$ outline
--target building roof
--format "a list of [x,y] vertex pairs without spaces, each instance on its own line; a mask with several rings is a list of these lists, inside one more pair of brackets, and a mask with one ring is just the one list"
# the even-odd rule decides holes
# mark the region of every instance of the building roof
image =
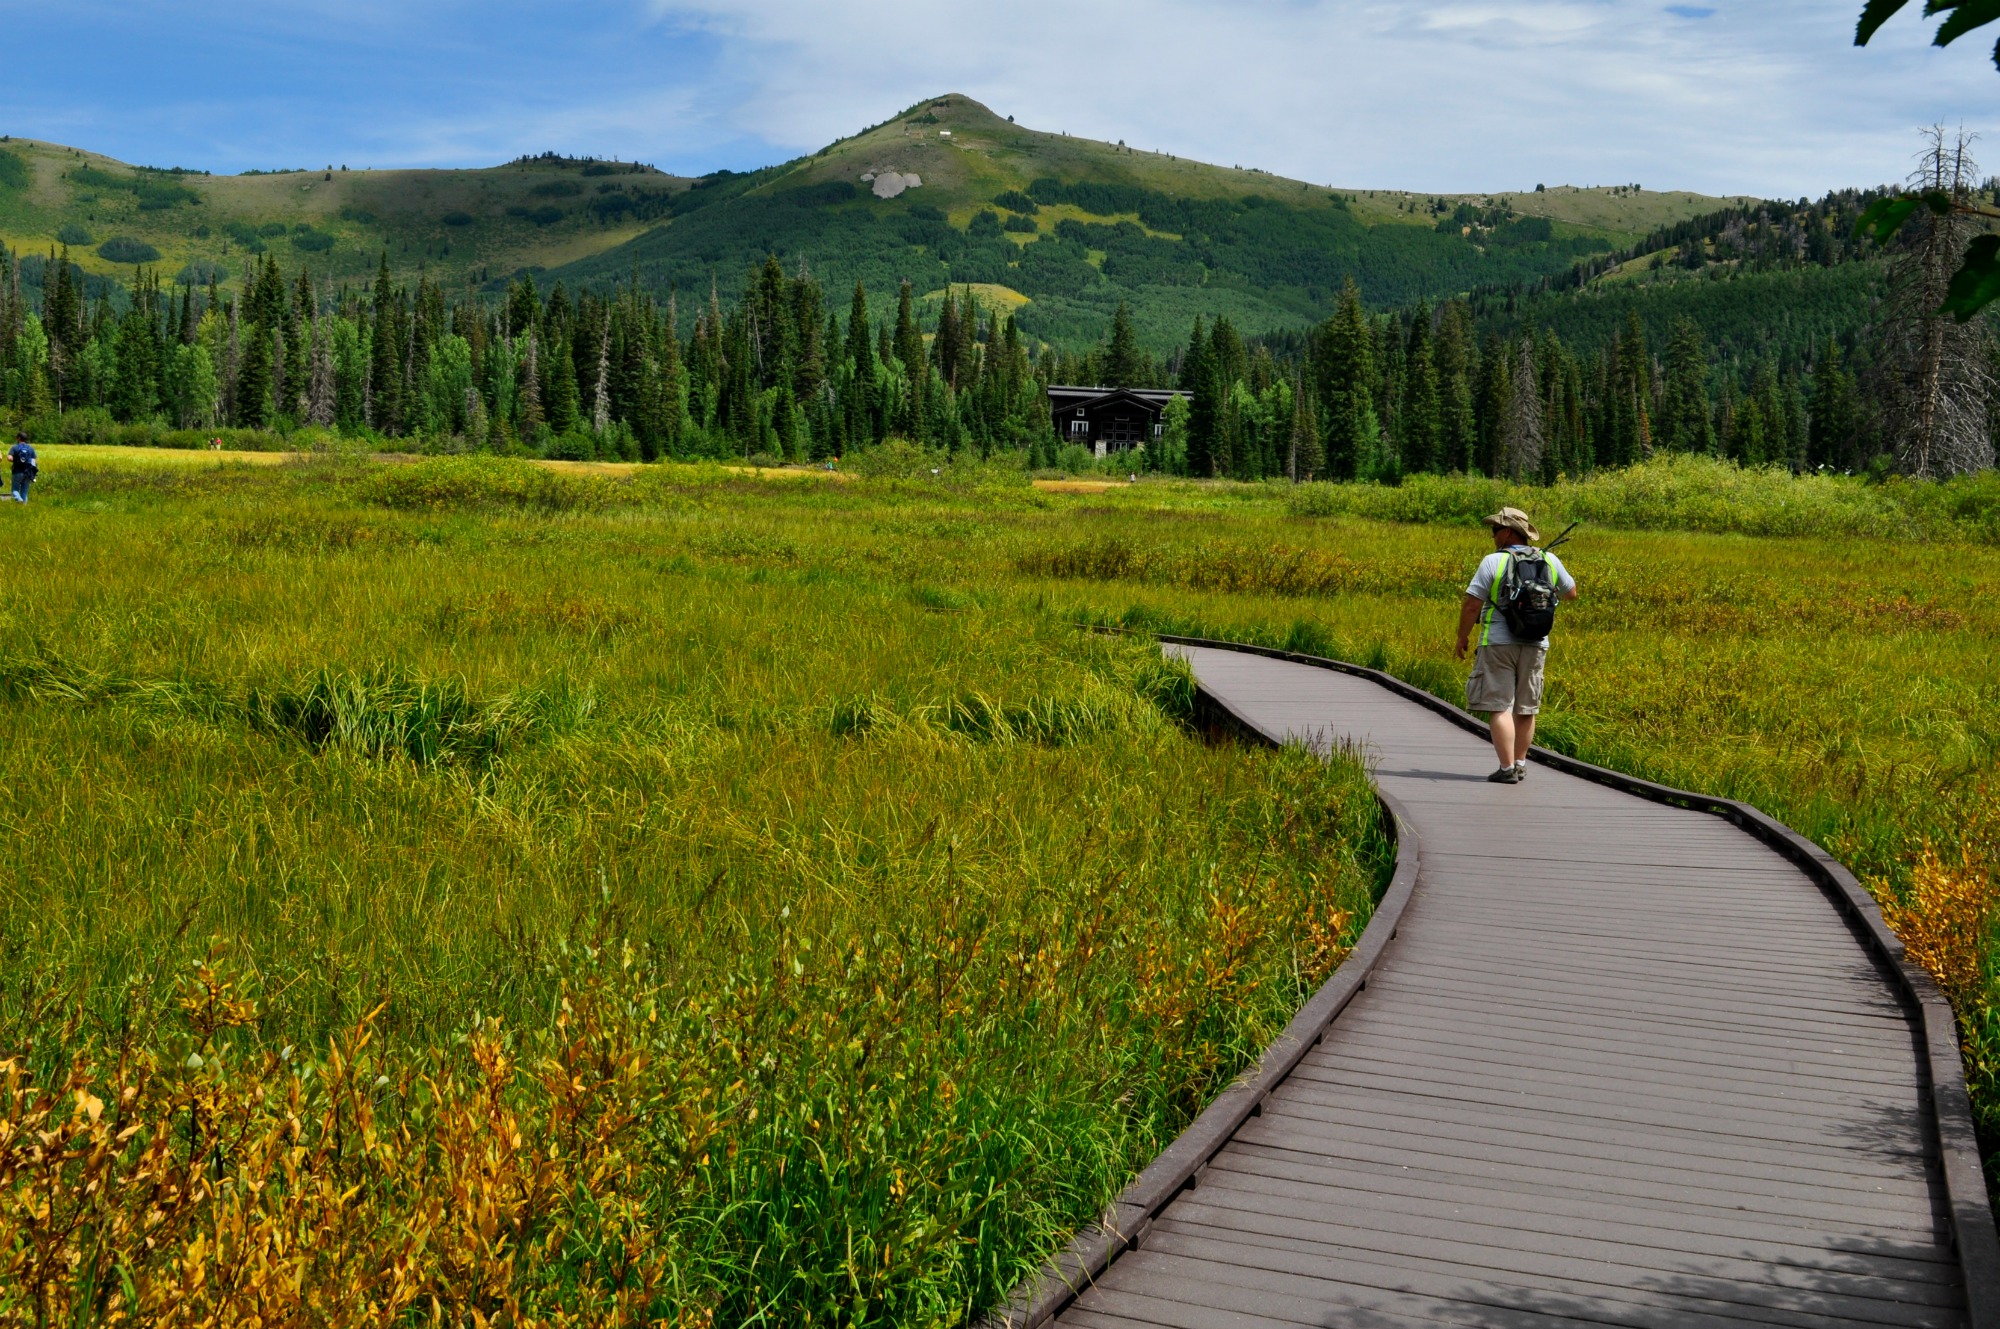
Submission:
[[1156,410],[1162,410],[1173,398],[1188,395],[1175,389],[1107,388],[1099,386],[1051,386],[1046,390],[1052,406],[1071,408],[1093,406],[1121,398],[1133,401]]

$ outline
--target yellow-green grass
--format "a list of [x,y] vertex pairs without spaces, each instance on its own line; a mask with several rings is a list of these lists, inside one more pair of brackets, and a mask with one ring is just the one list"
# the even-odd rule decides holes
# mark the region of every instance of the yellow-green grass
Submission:
[[[1382,873],[1375,804],[1356,765],[1203,743],[1186,728],[1190,683],[1141,642],[1081,634],[1018,581],[1000,537],[1043,514],[1032,491],[766,484],[712,467],[606,475],[473,459],[138,467],[125,455],[50,459],[36,500],[0,527],[6,565],[38,594],[0,608],[0,764],[12,845],[0,890],[0,1216],[0,1315],[155,1322],[261,1314],[343,1324],[434,1314],[540,1323],[959,1324],[993,1301],[1131,1177],[1284,1022],[1364,923]],[[49,1131],[64,1165],[26,1168],[21,1152]],[[139,1130],[116,1151],[90,1151],[98,1125]]]
[[44,467],[58,469],[76,466],[87,466],[94,469],[110,466],[153,467],[214,467],[224,465],[265,466],[298,460],[303,454],[282,452],[265,452],[236,449],[180,449],[124,446],[107,444],[44,444],[37,449],[38,458]]

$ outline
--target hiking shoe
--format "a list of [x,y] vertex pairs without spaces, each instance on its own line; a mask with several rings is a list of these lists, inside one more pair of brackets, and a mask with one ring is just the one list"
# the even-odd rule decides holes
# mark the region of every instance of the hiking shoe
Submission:
[[1519,783],[1523,777],[1519,768],[1510,766],[1500,768],[1487,777],[1489,783],[1512,784]]
[[1514,769],[1516,783],[1524,780],[1528,772],[1527,762],[1523,761],[1515,764]]

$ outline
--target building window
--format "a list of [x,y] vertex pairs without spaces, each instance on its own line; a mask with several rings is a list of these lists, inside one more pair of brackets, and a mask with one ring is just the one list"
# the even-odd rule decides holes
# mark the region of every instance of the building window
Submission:
[[1072,420],[1070,427],[1070,431],[1073,436],[1079,436],[1087,434],[1088,430],[1088,425],[1086,421],[1082,420]]

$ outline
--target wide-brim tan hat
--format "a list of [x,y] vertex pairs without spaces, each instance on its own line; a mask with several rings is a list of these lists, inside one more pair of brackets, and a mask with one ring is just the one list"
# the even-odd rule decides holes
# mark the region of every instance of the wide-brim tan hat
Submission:
[[1539,541],[1540,535],[1530,518],[1518,508],[1507,506],[1481,519],[1484,524],[1493,528],[1505,527],[1521,533],[1531,543]]

